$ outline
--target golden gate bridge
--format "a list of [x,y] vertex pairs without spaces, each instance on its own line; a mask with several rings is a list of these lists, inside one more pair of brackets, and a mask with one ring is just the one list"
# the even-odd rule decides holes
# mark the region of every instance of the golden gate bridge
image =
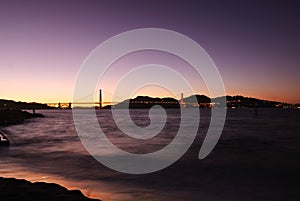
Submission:
[[[99,108],[97,109],[102,109],[103,107],[103,105],[113,105],[119,103],[123,101],[117,102],[115,102],[103,101],[102,96],[102,89],[100,89],[99,92],[99,101],[90,102],[84,101],[80,101],[92,95],[95,95],[96,91],[82,98],[77,101],[71,102],[67,102],[49,103],[44,103],[48,105],[48,106],[60,109],[72,109],[74,106],[79,107],[89,106],[89,107],[93,106]],[[183,93],[181,93],[181,99],[177,102],[181,105],[187,105],[200,106],[201,104],[206,105],[208,104],[206,103],[195,103],[187,102],[189,103],[184,102],[183,95]],[[104,91],[104,92],[112,95],[110,92]],[[117,97],[121,99],[123,98]],[[125,100],[124,98],[123,100]],[[174,104],[173,102],[172,104]]]
[[[92,105],[97,106],[100,110],[103,106],[104,105],[108,105],[120,103],[121,102],[113,102],[103,101],[102,96],[102,89],[100,89],[99,92],[99,101],[92,102],[80,101],[81,100],[87,97],[95,94],[97,92],[93,92],[93,93],[86,96],[80,99],[79,100],[79,101],[70,102],[66,102],[50,103],[44,103],[47,104],[49,106],[54,107],[60,109],[72,109],[72,108],[75,104],[76,106],[81,105]],[[111,94],[112,93],[106,92],[107,93]]]

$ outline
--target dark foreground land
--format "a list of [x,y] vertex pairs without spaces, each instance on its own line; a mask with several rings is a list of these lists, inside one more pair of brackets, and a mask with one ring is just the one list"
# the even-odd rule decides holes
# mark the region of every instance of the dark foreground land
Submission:
[[57,184],[40,182],[32,183],[28,181],[24,180],[19,180],[12,178],[4,178],[0,177],[0,192],[1,200],[10,201],[19,201],[23,200],[38,201],[100,201],[96,199],[91,199],[86,197],[78,190],[69,190]]
[[[40,182],[32,183],[28,181],[24,180],[19,180],[12,178],[4,178],[0,177],[0,199],[7,201],[19,201],[23,200],[38,201],[92,201],[92,200],[96,201],[96,199],[91,199],[86,197],[78,190],[69,190],[57,184]],[[0,109],[0,126],[4,126],[16,124],[25,122],[24,120],[36,117],[45,117],[41,114],[34,114],[24,111],[17,109]]]
[[37,117],[43,117],[43,114],[31,113],[17,109],[0,109],[0,126],[3,125],[11,125],[21,123],[25,122],[24,121],[24,120]]

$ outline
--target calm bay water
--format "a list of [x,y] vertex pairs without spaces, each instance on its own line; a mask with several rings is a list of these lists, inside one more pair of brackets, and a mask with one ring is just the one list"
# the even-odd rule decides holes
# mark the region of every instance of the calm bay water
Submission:
[[[101,199],[105,201],[172,200],[185,201],[234,200],[299,200],[300,158],[300,110],[266,109],[259,109],[257,118],[252,109],[244,109],[228,110],[226,123],[220,140],[211,154],[203,160],[198,160],[198,153],[209,125],[210,111],[204,108],[201,112],[200,130],[192,146],[181,159],[166,169],[154,173],[143,175],[131,175],[117,172],[102,165],[89,155],[81,143],[74,127],[71,110],[43,110],[38,112],[44,114],[45,118],[30,119],[23,124],[0,128],[6,133],[12,144],[9,148],[0,148],[0,176],[21,178],[36,181],[55,182],[72,189],[81,189],[85,195]],[[180,115],[177,110],[167,110],[168,118],[167,124],[160,135],[148,140],[137,140],[124,135],[116,128],[109,111],[104,110],[96,113],[99,121],[107,136],[114,144],[127,151],[135,153],[148,153],[161,149],[171,141],[176,134],[180,121]],[[136,124],[144,127],[150,123],[147,110],[133,110],[131,114]]]

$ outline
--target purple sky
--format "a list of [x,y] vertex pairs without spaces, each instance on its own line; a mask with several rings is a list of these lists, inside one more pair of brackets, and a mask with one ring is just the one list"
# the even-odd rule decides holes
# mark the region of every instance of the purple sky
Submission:
[[[32,1],[1,1],[0,8],[0,66],[1,70],[0,79],[0,98],[28,101],[47,102],[70,101],[72,98],[75,79],[81,64],[89,53],[102,42],[111,37],[122,32],[138,28],[155,27],[173,30],[186,35],[200,44],[210,55],[216,64],[224,81],[226,92],[230,95],[238,94],[293,103],[300,102],[300,94],[299,90],[300,82],[300,20],[299,3],[295,1],[195,1],[147,1],[140,0],[136,1]],[[198,93],[207,93],[199,88]],[[103,90],[110,91],[109,86]],[[158,96],[163,94],[158,92]]]

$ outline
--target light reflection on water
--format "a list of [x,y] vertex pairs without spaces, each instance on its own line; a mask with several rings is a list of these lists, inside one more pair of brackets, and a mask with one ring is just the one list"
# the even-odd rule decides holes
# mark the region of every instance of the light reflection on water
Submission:
[[[224,196],[231,200],[241,200],[245,199],[256,200],[275,200],[279,196],[294,198],[297,186],[293,182],[299,177],[300,160],[295,160],[299,154],[300,110],[259,110],[259,116],[255,118],[253,110],[244,110],[229,110],[222,138],[213,152],[205,159],[201,161],[197,158],[199,150],[209,124],[209,110],[201,110],[201,120],[199,132],[191,149],[175,164],[164,170],[146,175],[128,175],[108,169],[93,159],[81,144],[73,124],[71,111],[67,110],[38,111],[44,114],[45,118],[30,119],[23,124],[0,128],[6,132],[11,142],[10,148],[0,148],[0,176],[22,178],[32,181],[41,181],[58,183],[72,189],[81,189],[85,195],[108,201],[143,200],[190,200],[223,200]],[[178,110],[168,110],[168,121],[162,133],[148,140],[134,139],[123,135],[115,126],[109,112],[104,110],[97,113],[101,126],[109,139],[120,148],[133,153],[147,153],[161,149],[173,139],[176,134],[180,120]],[[149,122],[147,110],[132,110],[132,117],[138,126],[146,126]],[[264,197],[259,197],[259,192],[264,193]],[[251,186],[250,190],[244,186]]]

